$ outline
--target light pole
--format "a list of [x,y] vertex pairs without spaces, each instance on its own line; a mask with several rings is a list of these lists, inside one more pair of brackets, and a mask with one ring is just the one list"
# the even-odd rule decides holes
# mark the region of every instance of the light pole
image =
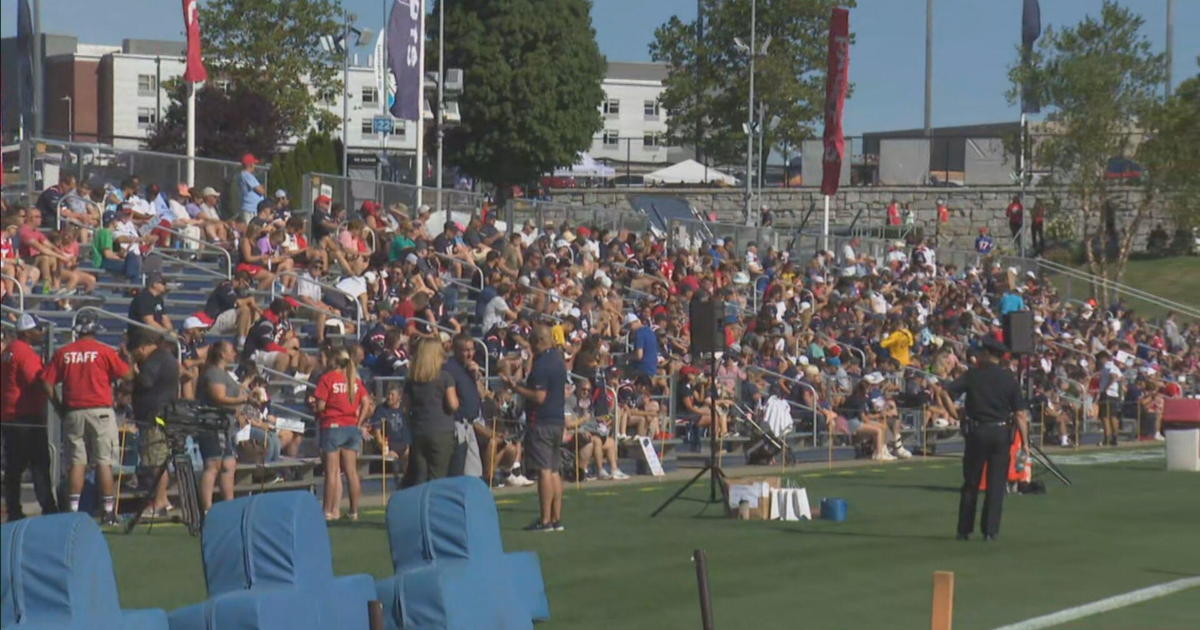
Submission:
[[444,10],[445,0],[438,0],[438,69],[437,98],[438,104],[435,120],[437,140],[437,170],[435,175],[436,197],[436,209],[439,213],[442,209],[443,166],[444,125],[445,107],[444,101],[445,67],[444,25],[445,21]]
[[73,142],[74,129],[73,122],[73,99],[69,94],[60,98],[60,101],[64,101],[67,103],[68,133],[68,141]]
[[737,49],[749,55],[748,121],[744,124],[747,135],[747,166],[745,178],[745,212],[746,224],[750,226],[757,225],[757,215],[753,211],[753,176],[754,150],[754,137],[756,133],[762,133],[760,120],[756,122],[755,117],[755,65],[757,56],[766,54],[772,38],[768,36],[759,47],[756,35],[756,0],[751,0],[751,30],[749,46],[739,38],[735,38],[734,43]]
[[[350,48],[349,41],[351,25],[355,18],[350,12],[344,12],[344,27],[342,39],[343,55],[343,101],[342,132],[343,148],[342,157],[342,177],[348,177],[349,130],[350,125],[349,116],[349,109],[350,89],[349,80]],[[347,203],[349,199],[348,193],[349,187],[348,183],[345,187],[347,191],[346,198]]]

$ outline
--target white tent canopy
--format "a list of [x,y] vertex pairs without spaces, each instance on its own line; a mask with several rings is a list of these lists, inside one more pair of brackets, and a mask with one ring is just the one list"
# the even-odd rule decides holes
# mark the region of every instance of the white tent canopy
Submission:
[[611,167],[596,162],[594,158],[588,154],[580,152],[577,163],[568,168],[559,168],[554,171],[554,176],[559,177],[595,177],[606,178],[615,176],[615,169]]
[[713,168],[704,165],[692,159],[684,161],[644,175],[644,182],[658,184],[710,184],[714,183],[732,186],[737,184],[737,179]]

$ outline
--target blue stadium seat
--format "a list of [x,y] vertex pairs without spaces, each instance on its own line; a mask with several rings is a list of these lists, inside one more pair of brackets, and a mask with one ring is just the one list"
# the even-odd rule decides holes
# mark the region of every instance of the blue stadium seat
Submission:
[[311,493],[300,491],[287,491],[245,497],[217,504],[206,517],[201,544],[209,601],[171,612],[171,630],[220,630],[238,628],[293,630],[368,629],[368,602],[376,598],[371,576],[357,575],[335,578],[332,573],[331,548],[322,510]]
[[20,520],[2,525],[0,537],[3,558],[0,562],[0,627],[24,630],[81,630],[99,628],[118,630],[165,630],[168,626],[166,613],[158,609],[121,611],[109,550],[99,528],[92,519],[81,513],[64,513]]
[[530,552],[503,553],[494,498],[481,480],[469,477],[456,477],[437,480],[396,493],[389,501],[386,517],[395,576],[377,581],[379,599],[383,604],[388,629],[411,628],[518,630],[532,628],[533,622],[549,619],[549,608],[537,554]]

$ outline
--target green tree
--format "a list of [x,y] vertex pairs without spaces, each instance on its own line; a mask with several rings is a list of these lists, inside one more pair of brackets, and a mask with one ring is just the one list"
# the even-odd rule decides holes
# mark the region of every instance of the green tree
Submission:
[[205,39],[205,58],[211,76],[224,78],[237,85],[244,85],[263,96],[274,105],[281,118],[283,137],[303,136],[312,126],[328,131],[338,129],[340,117],[318,107],[319,94],[341,92],[341,58],[321,45],[322,37],[336,37],[343,32],[342,8],[337,0],[210,0],[200,5],[200,17]]
[[[529,183],[554,168],[574,163],[578,153],[591,146],[593,135],[602,127],[599,107],[604,96],[600,84],[606,72],[606,61],[600,53],[590,19],[591,0],[462,0],[446,4],[446,66],[464,69],[465,93],[460,103],[462,124],[446,131],[447,159],[468,173],[500,187],[503,194],[510,186]],[[434,37],[426,50],[436,50],[436,24],[429,20]]]
[[1161,107],[1161,92],[1165,74],[1164,60],[1141,31],[1144,19],[1111,0],[1105,0],[1098,17],[1088,16],[1074,26],[1058,29],[1048,28],[1027,63],[1016,62],[1010,70],[1009,102],[1017,103],[1022,85],[1028,81],[1037,98],[1048,111],[1046,123],[1050,134],[1034,146],[1034,161],[1053,170],[1053,179],[1077,201],[1081,215],[1080,225],[1087,265],[1093,275],[1120,281],[1138,227],[1158,199],[1157,186],[1148,190],[1123,226],[1118,226],[1115,191],[1116,183],[1106,177],[1109,161],[1115,157],[1134,156],[1142,138],[1155,132],[1146,126],[1154,121],[1154,112]]
[[[1200,74],[1182,82],[1169,99],[1146,116],[1147,125],[1154,130],[1154,135],[1138,148],[1138,161],[1148,169],[1146,184],[1151,192],[1160,196],[1174,216],[1178,227],[1187,228],[1200,226]],[[1200,56],[1196,60],[1200,66]]]
[[[661,101],[669,112],[668,135],[672,144],[696,146],[710,163],[725,164],[744,162],[746,138],[743,124],[751,118],[748,106],[749,76],[749,55],[734,45],[735,37],[750,45],[751,0],[700,0],[705,21],[682,22],[676,15],[658,28],[649,49],[653,60],[667,64],[669,71]],[[763,121],[779,120],[778,127],[763,130],[767,150],[798,146],[802,140],[814,136],[823,117],[829,19],[833,6],[855,6],[853,0],[757,0],[756,37],[760,48],[767,37],[771,38],[767,54],[758,56],[755,62],[755,106],[763,108]]]
[[272,161],[271,184],[273,189],[281,188],[287,191],[290,199],[297,203],[301,201],[304,188],[308,184],[304,179],[305,173],[318,172],[328,172],[327,165],[335,163],[339,157],[334,153],[334,145],[327,134],[320,132],[313,132],[296,144],[291,150],[277,154]]
[[[282,121],[272,102],[260,93],[240,84],[233,84],[227,92],[210,84],[202,87],[196,92],[196,156],[237,161],[247,151],[261,157],[273,154],[282,137]],[[152,150],[183,154],[186,149],[186,86],[181,80],[164,86],[169,91],[171,100],[166,113],[147,139],[147,146]]]

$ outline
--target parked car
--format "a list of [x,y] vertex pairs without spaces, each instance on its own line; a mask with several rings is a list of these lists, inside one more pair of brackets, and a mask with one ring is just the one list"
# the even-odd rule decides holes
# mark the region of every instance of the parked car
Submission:
[[610,187],[644,187],[646,184],[643,175],[620,175],[607,180],[606,184]]

